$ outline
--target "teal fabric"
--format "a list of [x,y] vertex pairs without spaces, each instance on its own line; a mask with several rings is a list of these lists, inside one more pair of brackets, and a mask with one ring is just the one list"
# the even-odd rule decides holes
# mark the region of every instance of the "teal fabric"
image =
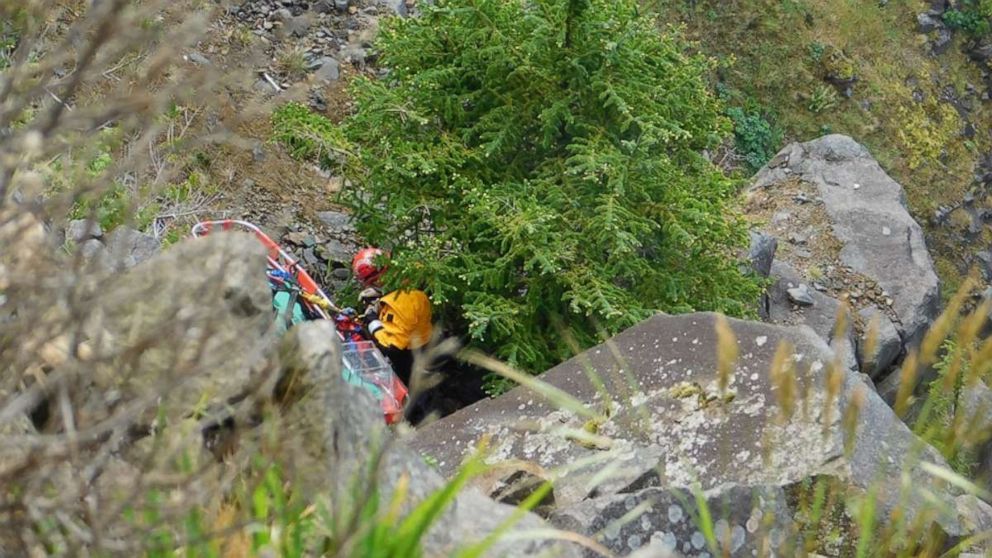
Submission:
[[[286,311],[291,299],[290,293],[285,291],[277,291],[273,297],[273,306],[276,312],[276,323],[277,333],[281,335],[287,331],[288,327],[286,317]],[[294,325],[305,320],[305,316],[299,302],[295,302],[293,306],[291,319],[289,325]]]
[[[291,299],[290,293],[285,291],[276,291],[273,296],[273,304],[276,314],[276,319],[275,323],[278,335],[283,335],[288,329],[285,317],[287,307]],[[368,390],[376,400],[381,400],[385,395],[379,387],[372,383],[363,379],[359,373],[349,368],[347,363],[343,364],[342,377],[350,384]],[[305,317],[300,303],[296,302],[293,307],[289,326],[305,321]]]
[[379,387],[374,384],[363,379],[359,374],[352,370],[345,363],[342,376],[350,384],[359,387],[361,387],[369,391],[377,401],[382,400],[385,395]]

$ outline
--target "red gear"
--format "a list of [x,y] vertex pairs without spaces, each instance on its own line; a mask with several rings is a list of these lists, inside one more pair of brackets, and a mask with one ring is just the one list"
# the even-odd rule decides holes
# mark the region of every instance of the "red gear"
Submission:
[[385,253],[381,250],[374,247],[367,247],[359,251],[354,257],[352,264],[352,270],[354,275],[362,285],[367,286],[377,284],[380,277],[385,270],[385,267],[380,268],[375,263],[375,259]]

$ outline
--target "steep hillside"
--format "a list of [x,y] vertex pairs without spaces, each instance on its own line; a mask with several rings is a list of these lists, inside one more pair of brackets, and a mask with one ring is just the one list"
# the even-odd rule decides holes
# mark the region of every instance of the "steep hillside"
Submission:
[[[763,134],[755,119],[735,118],[741,158],[763,137],[773,136],[776,128],[782,132],[781,142],[806,141],[826,133],[848,134],[869,147],[885,169],[905,187],[913,215],[926,227],[946,293],[951,293],[992,238],[980,215],[990,204],[984,185],[975,178],[992,147],[988,93],[981,69],[965,54],[969,39],[960,32],[952,34],[940,22],[946,2],[909,1],[791,0],[700,0],[656,3],[665,21],[683,24],[700,49],[718,60],[713,84],[732,107],[740,107],[746,115],[761,116],[769,122],[773,133]],[[775,145],[763,152],[768,158],[782,145]],[[966,200],[973,200],[976,208],[964,207]]]

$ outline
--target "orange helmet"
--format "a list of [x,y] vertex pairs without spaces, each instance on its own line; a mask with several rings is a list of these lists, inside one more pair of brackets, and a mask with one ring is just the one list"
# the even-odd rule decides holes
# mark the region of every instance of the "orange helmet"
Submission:
[[384,267],[381,268],[376,265],[375,259],[385,253],[378,248],[372,247],[366,247],[357,252],[353,259],[352,266],[352,270],[354,275],[362,285],[368,286],[376,284],[384,271]]

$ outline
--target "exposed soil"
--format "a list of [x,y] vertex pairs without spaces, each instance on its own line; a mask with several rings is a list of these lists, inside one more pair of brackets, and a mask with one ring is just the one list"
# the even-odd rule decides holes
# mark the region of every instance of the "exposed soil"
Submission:
[[745,212],[749,221],[779,239],[775,259],[786,263],[793,267],[811,287],[839,300],[846,301],[855,311],[866,307],[875,306],[883,310],[891,320],[898,321],[892,307],[893,300],[876,282],[840,262],[840,254],[843,244],[833,235],[831,223],[815,186],[795,178],[750,192],[745,203]]

